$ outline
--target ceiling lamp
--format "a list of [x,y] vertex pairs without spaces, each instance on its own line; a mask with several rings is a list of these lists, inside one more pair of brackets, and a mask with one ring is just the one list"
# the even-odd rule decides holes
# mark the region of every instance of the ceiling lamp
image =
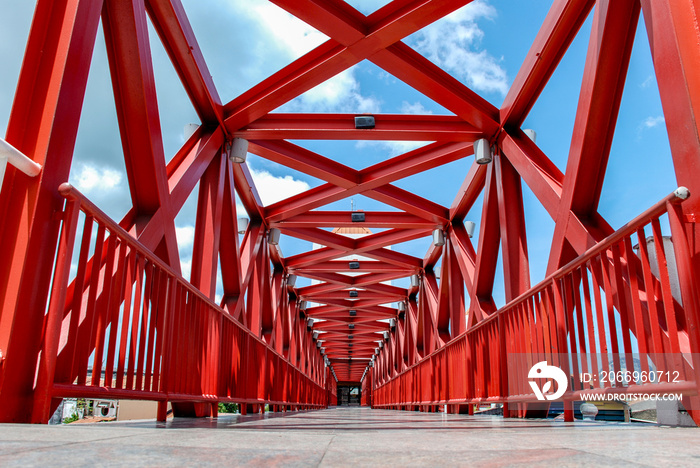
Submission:
[[487,139],[480,139],[474,142],[474,147],[475,163],[482,165],[489,164],[492,160],[492,152],[489,143]]
[[271,245],[278,245],[281,233],[279,229],[275,228],[271,228],[269,232],[268,237],[268,243]]
[[232,142],[228,146],[227,151],[231,162],[239,164],[245,163],[247,155],[248,149],[248,141],[244,139],[240,138],[234,138]]
[[435,229],[432,234],[433,236],[433,245],[437,247],[443,246],[445,243],[445,239],[443,231],[440,229]]
[[475,232],[476,225],[474,222],[470,221],[466,221],[464,224],[465,229],[467,234],[469,238],[472,238]]
[[240,234],[245,234],[249,224],[249,219],[244,217],[241,217],[237,219],[238,231],[236,231]]

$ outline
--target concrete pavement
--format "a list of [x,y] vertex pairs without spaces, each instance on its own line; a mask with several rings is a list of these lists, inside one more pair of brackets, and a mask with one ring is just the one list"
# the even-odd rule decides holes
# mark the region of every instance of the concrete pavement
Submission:
[[376,410],[354,407],[295,413],[279,413],[260,416],[221,415],[218,419],[179,419],[161,423],[150,421],[49,426],[27,425],[0,425],[0,466],[351,466],[619,466],[623,465],[654,466],[700,466],[700,430],[617,423],[578,422],[570,423],[548,420],[503,419],[497,416],[473,416]]

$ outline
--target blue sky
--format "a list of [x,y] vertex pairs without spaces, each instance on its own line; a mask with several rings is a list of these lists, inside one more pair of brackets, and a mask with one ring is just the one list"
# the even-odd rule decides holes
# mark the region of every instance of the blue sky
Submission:
[[[404,41],[499,107],[552,3],[545,0],[479,0]],[[222,100],[227,102],[322,42],[326,37],[264,0],[182,0]],[[644,26],[640,22],[600,205],[600,212],[616,229],[676,188],[670,151]],[[130,204],[103,38],[99,31],[70,180],[109,214],[119,220]],[[369,62],[363,62],[283,106],[280,110],[296,112],[450,113]],[[537,131],[537,144],[561,169],[565,170],[592,18],[588,19],[523,126]],[[0,0],[3,12],[0,23],[0,130],[4,136],[33,10],[33,2]],[[166,158],[172,157],[183,142],[183,126],[198,120],[152,28],[151,40]],[[355,168],[362,168],[421,145],[408,142],[364,142],[298,141],[300,145]],[[322,183],[313,178],[252,156],[249,163],[264,201],[269,203]],[[449,207],[472,161],[469,157],[423,175],[399,181],[395,184]],[[526,186],[525,206],[533,285],[544,277],[554,223]],[[176,218],[184,271],[188,271],[195,213],[194,196]],[[394,248],[422,258],[431,243],[427,237]],[[310,243],[284,238],[281,245],[286,257],[310,249]],[[356,0],[348,2],[367,15],[388,2],[379,0]],[[361,195],[354,199],[356,208],[368,210],[390,209]],[[480,203],[476,204],[468,219],[480,222]],[[326,209],[350,209],[349,199],[330,206]],[[503,294],[500,285],[494,293],[497,304],[503,305]]]

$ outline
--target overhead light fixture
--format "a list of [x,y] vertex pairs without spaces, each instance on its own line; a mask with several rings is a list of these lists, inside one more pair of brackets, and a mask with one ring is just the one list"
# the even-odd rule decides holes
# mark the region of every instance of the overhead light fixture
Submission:
[[432,235],[433,233],[433,242],[434,246],[439,247],[444,245],[445,244],[445,240],[443,231],[440,229],[434,229]]
[[349,269],[360,269],[360,262],[358,261],[353,261],[349,262]]
[[352,330],[356,327],[355,326],[353,323],[349,323],[351,324],[348,324],[348,328]]
[[469,238],[472,238],[475,232],[476,225],[474,222],[470,221],[466,221],[464,224],[465,229],[467,234]]
[[371,129],[375,128],[375,120],[374,116],[367,115],[354,116],[355,128],[358,129]]
[[294,287],[296,283],[297,277],[295,274],[289,274],[287,277],[287,285],[291,287]]
[[348,334],[348,339],[353,339],[354,337],[354,335],[350,334],[349,336]]
[[380,351],[380,349],[381,348],[377,347],[375,349],[375,355],[378,355]]
[[249,224],[249,219],[244,217],[241,217],[237,219],[238,231],[239,234],[245,234]]
[[247,155],[248,149],[248,141],[244,139],[240,138],[234,138],[232,142],[229,145],[227,149],[230,160],[234,163],[240,164],[245,163]]
[[411,287],[418,287],[420,282],[419,276],[417,275],[412,275],[410,279],[410,283]]
[[359,292],[356,290],[353,290],[349,291],[349,297],[353,298],[357,298],[359,296]]
[[405,302],[401,302],[398,304],[398,308],[399,312],[405,312],[406,308],[406,306]]
[[484,139],[480,139],[474,142],[474,147],[475,163],[482,165],[489,164],[492,160],[492,154],[488,139]]
[[348,343],[348,347],[353,347],[353,343]]
[[271,245],[278,245],[281,233],[279,229],[275,228],[271,228],[268,234],[268,243]]
[[369,363],[369,367],[373,368],[374,366],[374,361],[370,361]]
[[394,331],[396,327],[396,319],[392,318],[389,323],[390,325],[391,330]]
[[317,340],[317,348],[321,349],[319,348],[321,348],[321,342],[318,342]]
[[[315,331],[314,331],[312,335],[313,340],[317,340],[319,336],[319,332]],[[318,343],[319,345],[320,348],[320,343]],[[310,320],[312,320],[311,318]]]
[[314,320],[312,318],[308,318],[307,323],[307,329],[310,330],[313,328]]
[[379,347],[380,349],[384,347],[384,341],[380,341],[379,343]]
[[536,143],[536,133],[534,130],[530,129],[523,129],[523,132],[534,142],[532,143]]
[[357,311],[355,310],[349,310],[349,316],[353,317],[357,315]]
[[363,212],[352,212],[351,215],[351,220],[353,223],[356,222],[365,222],[365,213]]
[[390,336],[388,331],[384,331],[383,334],[385,342],[386,341],[388,341]]
[[299,307],[300,310],[306,310],[307,308],[307,301],[303,300],[305,301],[301,301]]

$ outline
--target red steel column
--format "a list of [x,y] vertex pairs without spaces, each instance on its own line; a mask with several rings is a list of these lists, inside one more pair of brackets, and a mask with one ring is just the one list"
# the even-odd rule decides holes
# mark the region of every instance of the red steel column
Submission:
[[58,186],[68,178],[102,4],[100,0],[39,0],[34,18],[7,132],[7,141],[45,168],[38,178],[30,179],[8,167],[0,200],[0,214],[3,219],[0,243],[6,253],[0,261],[0,302],[2,309],[0,320],[0,348],[6,357],[0,390],[0,422],[29,422],[32,394],[38,354],[41,344],[37,337],[42,327],[51,278],[59,225],[56,215],[63,208],[64,200],[58,193]]
[[700,277],[700,230],[696,227],[700,216],[700,154],[700,7],[695,0],[642,0],[642,9],[648,35],[667,128],[678,186],[686,186],[691,192],[691,198],[682,205],[693,261],[693,266],[696,278]]

